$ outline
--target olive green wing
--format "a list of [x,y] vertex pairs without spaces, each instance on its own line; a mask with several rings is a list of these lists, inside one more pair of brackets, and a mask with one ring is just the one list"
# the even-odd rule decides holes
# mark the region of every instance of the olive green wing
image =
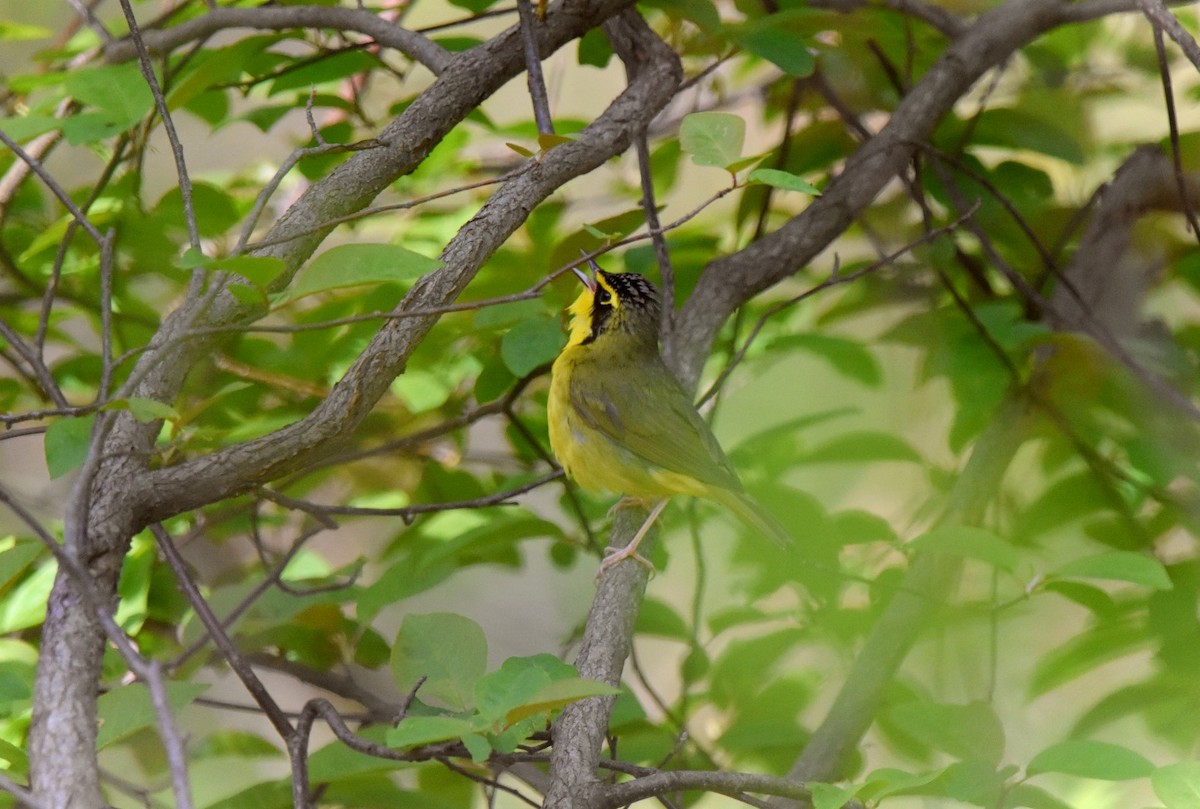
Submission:
[[703,483],[740,492],[742,485],[711,430],[664,364],[659,360],[654,362],[622,363],[620,369],[608,369],[603,373],[576,373],[572,375],[569,396],[573,407],[585,423],[651,465],[692,477]]

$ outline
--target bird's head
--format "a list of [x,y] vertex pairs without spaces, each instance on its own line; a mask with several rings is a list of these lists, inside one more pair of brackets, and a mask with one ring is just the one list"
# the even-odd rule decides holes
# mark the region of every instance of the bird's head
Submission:
[[568,309],[571,319],[569,345],[583,345],[608,339],[618,339],[656,346],[661,314],[661,306],[656,288],[642,275],[635,273],[608,273],[599,268],[594,261],[589,261],[593,272],[591,277],[576,267],[575,272],[586,288]]

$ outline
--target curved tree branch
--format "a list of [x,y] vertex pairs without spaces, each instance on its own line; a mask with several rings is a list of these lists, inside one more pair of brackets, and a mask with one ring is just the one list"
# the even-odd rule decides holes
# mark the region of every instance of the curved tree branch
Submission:
[[[289,30],[299,28],[322,28],[365,34],[383,46],[395,49],[439,75],[452,62],[452,55],[427,37],[401,27],[374,13],[360,9],[331,6],[300,5],[296,6],[262,6],[250,8],[218,7],[201,16],[172,27],[142,33],[146,48],[153,55],[167,54],[181,46],[229,29]],[[136,58],[136,46],[132,39],[124,38],[105,45],[105,58],[112,63]]]
[[[439,77],[379,137],[384,147],[357,153],[299,199],[269,234],[278,243],[263,253],[281,258],[289,270],[280,283],[285,283],[333,227],[323,223],[362,208],[393,181],[413,171],[453,126],[525,66],[517,27],[453,58]],[[60,572],[48,601],[29,742],[32,783],[39,800],[50,806],[97,806],[102,804],[96,758],[96,699],[103,643],[95,615],[83,608],[69,578]],[[67,508],[66,548],[88,567],[99,592],[111,599],[130,538],[158,513],[175,514],[182,509],[165,501],[155,486],[173,484],[173,492],[206,488],[203,481],[147,472],[159,424],[141,424],[125,413],[101,419],[84,472],[80,475]],[[446,250],[446,269],[412,291],[405,305],[422,306],[458,293],[498,243],[494,233],[510,233],[537,203],[567,179],[590,167],[580,144],[566,144],[507,185]],[[195,291],[163,324],[153,342],[160,347],[141,356],[122,394],[169,402],[175,398],[193,364],[211,352],[218,336],[186,337],[190,328],[243,322],[250,312],[214,281],[207,292]],[[316,436],[298,436],[296,429],[275,438],[296,438],[303,445],[333,452],[343,439],[339,431],[366,414],[366,394],[389,383],[369,378],[390,368],[392,377],[403,368],[405,355],[435,321],[427,318],[394,323],[382,331],[346,381],[319,411],[333,419],[332,425],[303,424],[316,430]],[[544,56],[626,7],[631,0],[567,0],[554,5],[536,36]],[[621,97],[602,126],[595,126],[586,145],[600,150],[596,164],[625,148],[629,141],[618,129],[639,120],[638,98]],[[247,460],[235,484],[248,485],[287,465],[277,454]],[[188,472],[222,478],[235,470],[228,464],[244,456],[230,449],[214,462],[190,467]],[[208,502],[193,497],[179,503],[188,509]],[[674,87],[658,81],[664,104]],[[215,491],[237,489],[217,482]]]
[[710,261],[689,299],[677,315],[674,336],[665,359],[685,384],[693,388],[719,325],[744,301],[795,273],[831,243],[871,203],[887,183],[904,171],[917,147],[952,108],[955,102],[986,72],[1039,35],[1055,27],[1103,9],[1132,10],[1132,2],[1071,3],[1065,0],[1013,0],[981,16],[963,32],[903,99],[884,128],[855,152],[842,171],[807,209],[774,232],[739,251]]

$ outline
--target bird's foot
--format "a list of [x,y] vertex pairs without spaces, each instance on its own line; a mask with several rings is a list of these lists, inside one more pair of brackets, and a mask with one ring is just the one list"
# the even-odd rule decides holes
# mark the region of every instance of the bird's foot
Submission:
[[[627,545],[621,548],[606,547],[605,556],[597,573],[597,577],[625,559],[631,558],[647,567],[652,573],[656,572],[654,566],[644,557],[637,553],[638,547],[662,512],[668,503],[668,499],[662,499],[655,504],[638,530],[631,539]],[[637,498],[624,498],[616,504],[619,506],[627,500],[633,500]],[[645,502],[641,501],[639,505]]]
[[632,543],[623,547],[610,546],[605,548],[605,555],[596,574],[598,578],[625,559],[632,559],[648,568],[652,575],[657,572],[653,564],[637,551],[637,543]]

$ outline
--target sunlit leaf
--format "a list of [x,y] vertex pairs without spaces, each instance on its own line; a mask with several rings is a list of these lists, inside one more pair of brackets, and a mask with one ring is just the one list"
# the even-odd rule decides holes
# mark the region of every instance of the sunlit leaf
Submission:
[[456,717],[440,716],[413,716],[405,719],[397,726],[388,730],[386,737],[388,745],[399,748],[413,747],[458,738],[466,734],[477,733],[480,729],[477,723]]
[[424,678],[419,693],[424,699],[435,699],[456,710],[465,709],[472,704],[475,683],[486,671],[487,641],[478,624],[463,616],[451,613],[428,613],[405,615],[393,647],[391,665],[398,685],[407,692]]
[[922,459],[909,443],[899,437],[889,433],[870,431],[860,431],[839,436],[815,448],[804,456],[804,461],[808,463],[857,463],[890,461],[920,463]]
[[816,196],[820,194],[819,189],[809,183],[802,178],[789,172],[768,168],[759,168],[750,172],[747,178],[750,182],[765,184],[783,190],[797,191]]
[[680,126],[680,143],[684,152],[690,154],[697,165],[724,168],[728,167],[741,157],[746,128],[744,118],[727,113],[715,112],[699,112],[685,116]]
[[988,531],[975,527],[960,525],[946,525],[934,529],[913,540],[910,544],[913,549],[958,556],[979,560],[1005,571],[1012,572],[1016,569],[1021,555],[1011,543]]
[[287,295],[287,300],[293,300],[319,292],[361,285],[390,283],[407,284],[439,268],[442,263],[396,245],[358,243],[340,245],[323,252],[298,274]]
[[501,355],[506,365],[515,377],[524,377],[538,367],[553,360],[565,341],[559,321],[548,317],[537,317],[524,320],[506,333],[501,342]]
[[1172,588],[1171,580],[1162,564],[1152,557],[1134,552],[1124,551],[1111,551],[1096,555],[1072,560],[1054,571],[1053,575],[1064,578],[1102,579],[1129,582],[1157,590],[1168,590]]
[[1156,796],[1163,802],[1167,809],[1194,809],[1200,805],[1200,762],[1183,762],[1158,768],[1151,775],[1151,783]]
[[1069,740],[1050,746],[1039,753],[1027,764],[1026,771],[1030,776],[1046,773],[1060,773],[1099,780],[1116,781],[1128,780],[1150,776],[1155,769],[1153,764],[1141,754],[1122,746],[1106,742],[1090,740]]

